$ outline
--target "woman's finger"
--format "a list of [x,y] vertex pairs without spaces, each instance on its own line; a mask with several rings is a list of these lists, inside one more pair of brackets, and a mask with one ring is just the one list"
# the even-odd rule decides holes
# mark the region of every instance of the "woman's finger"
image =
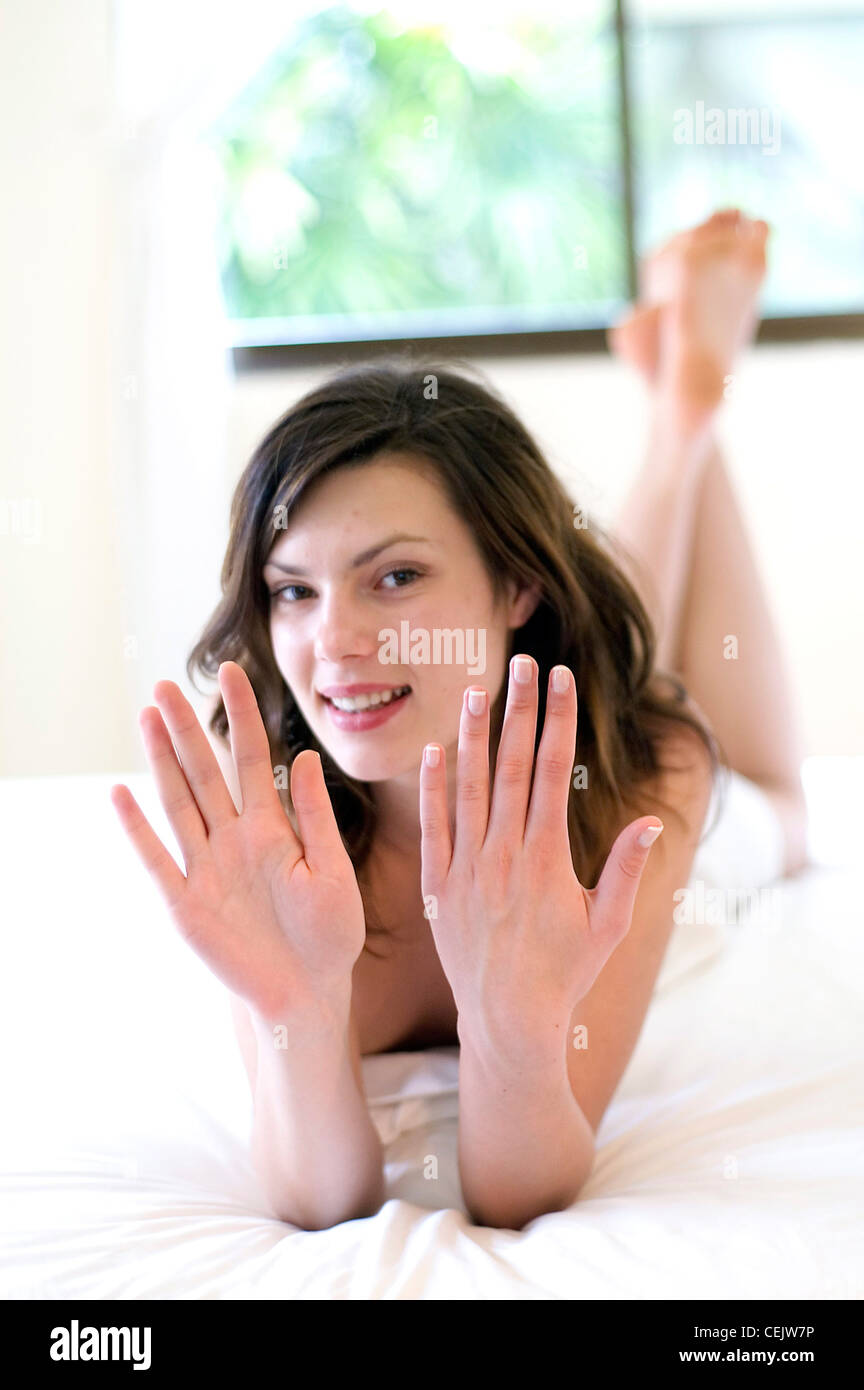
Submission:
[[521,654],[513,657],[510,663],[507,702],[496,762],[492,804],[487,835],[487,843],[521,845],[525,836],[527,811],[533,767],[537,712],[537,664],[531,656]]
[[207,829],[186,778],[160,710],[149,705],[139,714],[139,724],[146,753],[161,802],[175,835],[186,865],[207,845],[208,838]]
[[425,747],[420,774],[421,878],[421,887],[424,898],[428,893],[437,893],[448,875],[452,854],[447,789],[446,759],[442,745],[432,743]]
[[210,743],[203,730],[192,706],[175,683],[166,680],[157,682],[154,688],[154,697],[167,726],[186,778],[208,833],[237,818],[237,811]]
[[320,756],[315,750],[304,749],[294,760],[291,769],[291,799],[296,811],[302,846],[297,843],[297,859],[302,854],[311,870],[325,875],[344,860],[347,852],[343,843],[324,777]]
[[663,823],[655,817],[653,823],[647,818],[634,822],[623,830],[613,844],[596,887],[588,892],[591,902],[590,925],[592,934],[611,943],[613,948],[629,931],[638,891],[652,846],[663,829]]
[[185,889],[187,881],[174,860],[144,816],[131,792],[122,783],[111,787],[110,798],[123,828],[145,868],[157,884],[169,909],[175,908]]
[[252,808],[261,809],[281,804],[275,788],[270,758],[270,745],[252,685],[247,674],[237,662],[225,661],[219,666],[218,679],[228,719],[232,752],[237,770],[244,810]]
[[526,843],[560,846],[563,853],[570,843],[567,816],[577,730],[577,697],[573,673],[565,666],[555,666],[549,675],[544,726],[537,755],[525,836]]
[[454,856],[474,856],[482,846],[488,823],[489,801],[489,694],[483,687],[470,687],[464,691],[458,741],[456,814]]

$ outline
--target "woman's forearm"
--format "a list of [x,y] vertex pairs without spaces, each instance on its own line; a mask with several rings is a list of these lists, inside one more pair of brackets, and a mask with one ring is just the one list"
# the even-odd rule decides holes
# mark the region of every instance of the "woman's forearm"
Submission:
[[345,1000],[298,1017],[286,1010],[285,1020],[250,1014],[257,1045],[257,1063],[254,1075],[254,1116],[251,1146],[253,1160],[278,1218],[309,1230],[323,1229],[351,1219],[375,1214],[384,1197],[383,1150],[356,1076],[351,1054],[349,993]]
[[703,467],[716,446],[711,419],[697,429],[682,428],[675,411],[667,407],[662,398],[656,397],[653,408],[646,457],[642,467],[616,518],[613,532],[639,564],[638,571],[628,566],[629,573],[647,608],[658,635],[657,663],[661,668],[676,670],[679,631],[686,594],[693,528]]
[[535,1061],[523,1068],[491,1058],[462,1038],[459,1065],[459,1163],[461,1186],[467,1209],[475,1224],[518,1230],[537,1216],[564,1209],[576,1200],[593,1167],[595,1155],[594,1133],[570,1087],[565,1056],[551,1057],[545,1065]]

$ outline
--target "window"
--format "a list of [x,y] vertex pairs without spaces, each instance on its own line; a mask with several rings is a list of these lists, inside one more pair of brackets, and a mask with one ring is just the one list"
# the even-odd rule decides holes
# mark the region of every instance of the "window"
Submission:
[[767,315],[850,314],[864,311],[864,165],[856,158],[858,79],[864,57],[864,20],[849,12],[829,18],[760,0],[739,11],[734,0],[636,0],[626,9],[610,0],[503,2],[488,11],[446,0],[416,9],[412,0],[392,0],[388,7],[358,0],[302,15],[283,46],[209,134],[224,173],[221,251],[224,291],[236,347],[555,333],[602,342],[602,330],[632,296],[634,254],[721,205],[739,204],[773,223],[772,260],[764,301]]
[[785,1],[750,0],[745,11],[732,1],[632,0],[631,93],[633,162],[636,182],[636,240],[640,251],[718,206],[739,205],[772,223],[770,270],[762,300],[765,314],[786,315],[861,312],[864,308],[864,164],[860,157],[864,60],[864,16],[837,9],[833,15]]

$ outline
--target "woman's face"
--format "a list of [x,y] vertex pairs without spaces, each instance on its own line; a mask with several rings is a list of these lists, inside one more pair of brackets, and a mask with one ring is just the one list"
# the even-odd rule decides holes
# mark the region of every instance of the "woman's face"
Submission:
[[[387,453],[361,466],[340,469],[318,480],[291,514],[262,571],[270,594],[270,631],[276,663],[312,732],[348,776],[370,783],[401,779],[416,787],[424,744],[435,740],[447,750],[448,772],[454,769],[463,692],[468,685],[484,686],[494,704],[507,673],[510,631],[522,625],[536,605],[537,591],[509,589],[507,599],[494,603],[490,580],[470,531],[451,506],[433,471],[405,454]],[[408,685],[409,693],[375,709],[353,713],[339,711],[327,697],[340,694],[333,686],[393,692]]]

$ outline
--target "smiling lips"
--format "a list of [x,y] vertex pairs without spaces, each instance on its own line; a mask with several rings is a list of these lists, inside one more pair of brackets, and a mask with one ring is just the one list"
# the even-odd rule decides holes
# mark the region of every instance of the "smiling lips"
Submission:
[[352,732],[360,732],[375,728],[393,718],[402,707],[411,693],[410,685],[390,686],[370,683],[365,685],[339,686],[325,687],[320,693],[325,703],[330,720],[341,730]]
[[380,684],[368,683],[367,684],[337,685],[325,687],[318,692],[332,707],[347,712],[356,712],[383,707],[411,692],[411,687],[407,684],[399,686],[385,686]]

